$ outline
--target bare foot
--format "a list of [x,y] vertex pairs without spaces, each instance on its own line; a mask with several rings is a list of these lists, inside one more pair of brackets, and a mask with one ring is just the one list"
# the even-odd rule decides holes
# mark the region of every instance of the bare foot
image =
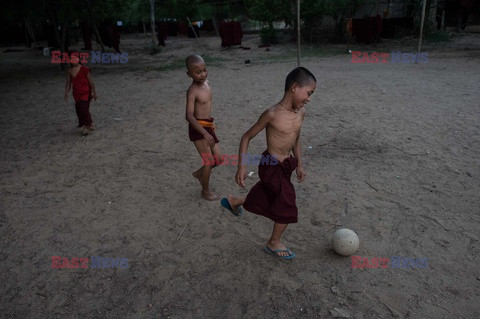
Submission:
[[81,132],[82,136],[83,134],[84,136],[89,134],[89,130],[86,126],[82,126]]
[[202,192],[201,194],[202,198],[207,199],[205,200],[213,201],[218,200],[217,194],[216,196],[215,194],[208,192],[209,193],[204,193]]

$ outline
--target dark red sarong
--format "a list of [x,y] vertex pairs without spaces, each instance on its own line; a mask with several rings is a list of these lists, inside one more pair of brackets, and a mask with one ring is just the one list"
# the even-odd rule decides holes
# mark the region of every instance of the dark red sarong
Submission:
[[[259,173],[260,181],[255,184],[249,192],[243,205],[245,209],[253,213],[267,217],[277,223],[286,224],[297,223],[298,210],[296,206],[296,197],[294,187],[290,180],[292,173],[296,168],[298,163],[296,158],[291,156],[276,165],[259,165]],[[270,154],[266,151],[262,154],[262,158]]]
[[[189,137],[190,141],[195,141],[204,139],[203,135],[199,132],[195,130],[191,124],[189,124]],[[211,127],[204,127],[205,130],[214,138],[215,142],[215,143],[219,143],[219,141],[215,133],[215,129]],[[215,118],[210,118],[208,119],[198,119],[201,120],[211,122],[213,123],[214,119]]]
[[75,106],[76,112],[79,122],[79,127],[85,126],[90,127],[93,123],[91,115],[89,111],[89,107],[90,101],[87,101],[81,100],[77,102],[76,102]]

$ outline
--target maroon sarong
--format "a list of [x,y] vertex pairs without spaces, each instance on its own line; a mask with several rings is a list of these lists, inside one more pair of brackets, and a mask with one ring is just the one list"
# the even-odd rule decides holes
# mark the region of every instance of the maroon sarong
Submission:
[[[199,132],[193,128],[193,127],[189,122],[189,137],[190,141],[195,141],[204,139],[203,135]],[[215,133],[215,132],[214,128],[210,127],[204,127],[204,128],[214,139],[215,143],[219,143],[219,141]],[[213,123],[214,119],[215,118],[210,118],[208,119],[198,119],[201,120],[211,122]]]
[[[260,181],[252,187],[247,196],[243,205],[245,209],[253,213],[267,217],[277,223],[286,224],[293,223],[297,223],[298,210],[296,206],[296,197],[294,187],[290,180],[292,173],[296,168],[298,163],[296,158],[291,156],[276,165],[262,165],[260,160],[259,171]],[[270,155],[267,150],[262,154],[262,158]]]
[[90,101],[81,100],[76,102],[75,106],[76,112],[79,122],[79,127],[86,126],[88,127],[92,125],[92,119],[91,115],[89,111],[89,107]]

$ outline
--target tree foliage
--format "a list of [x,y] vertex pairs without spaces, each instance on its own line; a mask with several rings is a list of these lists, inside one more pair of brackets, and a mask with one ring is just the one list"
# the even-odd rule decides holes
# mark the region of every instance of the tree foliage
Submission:
[[330,17],[334,19],[336,24],[336,36],[342,38],[345,30],[345,19],[352,17],[355,13],[362,5],[375,3],[375,0],[302,0],[301,15],[304,25],[304,35],[310,40],[314,39],[318,36],[321,23],[323,17]]
[[292,5],[292,0],[247,0],[246,4],[247,3],[249,18],[267,23],[267,24],[271,24],[275,21],[281,20],[287,23],[291,23],[293,17],[291,5]]
[[287,25],[293,23],[292,1],[290,0],[248,0],[247,3],[249,18],[263,22],[264,24],[260,32],[261,39],[264,44],[271,44],[277,42],[277,35],[272,22],[279,21],[284,21]]

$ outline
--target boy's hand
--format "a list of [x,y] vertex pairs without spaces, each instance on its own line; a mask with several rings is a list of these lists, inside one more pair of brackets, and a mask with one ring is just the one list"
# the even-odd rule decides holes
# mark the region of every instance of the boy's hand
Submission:
[[69,93],[65,92],[64,97],[65,101],[68,101],[68,94]]
[[96,101],[97,97],[95,92],[92,92],[91,96],[94,101]]
[[235,177],[236,182],[239,186],[244,187],[245,187],[245,180],[247,175],[246,172],[246,167],[241,165],[239,165]]
[[206,133],[205,135],[204,133],[204,138],[206,142],[209,147],[214,147],[215,145],[215,141],[213,137],[208,133]]
[[303,167],[297,167],[296,171],[297,179],[298,182],[302,182],[304,179],[306,175],[305,171],[304,171]]

